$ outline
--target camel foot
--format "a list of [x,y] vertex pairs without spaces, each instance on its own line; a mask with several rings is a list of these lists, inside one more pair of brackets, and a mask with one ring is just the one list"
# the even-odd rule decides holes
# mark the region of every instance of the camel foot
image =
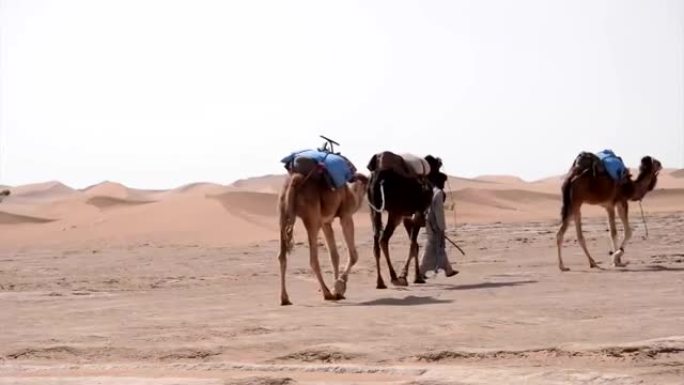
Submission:
[[616,267],[623,267],[627,266],[627,263],[622,263],[621,258],[624,254],[624,249],[620,248],[622,249],[617,250],[613,255],[613,266]]
[[592,268],[601,269],[601,268],[596,262],[592,260],[591,262],[590,260],[590,268]]
[[460,272],[458,270],[454,270],[450,272],[445,274],[447,278],[448,277],[451,277],[456,275]]
[[376,285],[376,289],[387,289],[387,287],[385,283],[383,282],[385,281],[378,281]]
[[414,283],[417,284],[425,284],[426,282],[425,277],[422,275],[418,275],[420,276],[416,276],[415,280],[414,278]]
[[564,266],[559,266],[559,268],[561,272],[565,272],[570,271],[570,269]]
[[408,286],[408,282],[406,278],[407,277],[400,277],[392,280],[392,284],[396,286],[400,286],[404,287]]
[[285,298],[286,299],[281,299],[281,306],[288,306],[293,304],[291,303],[289,299]]
[[346,291],[346,281],[342,279],[338,279],[335,281],[334,288],[334,293],[337,295],[343,296]]
[[338,293],[337,293],[335,293],[336,300],[343,300],[347,298],[342,294]]

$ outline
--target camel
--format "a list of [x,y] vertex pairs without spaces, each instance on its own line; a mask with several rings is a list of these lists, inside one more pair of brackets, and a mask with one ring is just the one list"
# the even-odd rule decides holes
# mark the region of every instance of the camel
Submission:
[[10,195],[10,191],[8,190],[3,190],[1,191],[0,192],[0,201],[1,203],[4,199],[5,198]]
[[[571,219],[574,219],[579,244],[587,257],[591,268],[600,268],[588,251],[582,231],[581,205],[586,204],[603,206],[607,212],[610,231],[612,263],[616,267],[623,267],[627,265],[621,259],[625,252],[624,248],[632,233],[628,218],[629,201],[641,201],[647,193],[653,190],[657,182],[657,178],[662,166],[659,161],[649,156],[642,157],[637,178],[633,181],[627,169],[623,180],[617,183],[601,165],[601,161],[596,155],[586,152],[581,152],[576,158],[562,185],[562,197],[561,224],[557,234],[558,266],[561,271],[570,270],[563,263],[561,253],[564,235]],[[624,229],[624,235],[621,245],[617,248],[617,232],[615,220],[615,212],[616,206]]]
[[[287,177],[279,196],[280,238],[280,249],[278,257],[280,265],[281,289],[281,305],[292,305],[286,289],[285,277],[287,262],[287,254],[293,250],[294,243],[293,238],[294,226],[297,216],[301,219],[307,231],[310,257],[310,265],[318,281],[325,300],[340,300],[345,298],[346,285],[351,269],[358,260],[354,237],[354,226],[353,215],[361,206],[368,183],[368,178],[362,174],[355,173],[351,180],[341,188],[331,189],[325,178],[317,178],[310,173],[305,174],[292,172]],[[318,234],[322,228],[331,260],[335,282],[333,292],[325,285],[318,259]],[[339,256],[336,245],[332,223],[335,218],[339,219],[346,245],[349,252],[349,259],[343,272],[339,274]]]
[[[439,172],[441,160],[430,155],[426,156],[421,162],[414,162],[420,166],[412,166],[404,161],[404,157],[386,151],[373,155],[367,166],[371,173],[367,197],[371,208],[370,212],[374,235],[374,244],[373,251],[376,263],[377,278],[376,285],[377,290],[387,288],[382,277],[380,265],[380,252],[381,248],[386,259],[392,284],[396,286],[408,286],[407,276],[410,263],[413,258],[415,262],[415,278],[414,283],[425,283],[424,277],[420,273],[419,268],[417,239],[421,228],[425,226],[426,220],[425,214],[431,203],[433,195],[432,181]],[[389,241],[395,230],[402,221],[410,240],[409,255],[398,277],[390,260],[389,249]],[[383,230],[382,215],[385,210],[388,214],[386,226]]]

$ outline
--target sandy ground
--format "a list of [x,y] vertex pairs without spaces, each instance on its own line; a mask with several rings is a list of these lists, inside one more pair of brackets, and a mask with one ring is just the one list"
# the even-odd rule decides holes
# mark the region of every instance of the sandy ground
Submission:
[[[666,189],[658,190],[647,204],[649,239],[637,215],[631,216],[635,234],[626,251],[627,269],[610,267],[604,217],[586,218],[585,233],[596,259],[602,261],[603,270],[592,270],[569,231],[564,258],[571,272],[559,273],[556,263],[555,236],[558,199],[549,185],[539,189],[514,180],[509,185],[478,191],[475,185],[457,190],[456,212],[464,218],[449,231],[468,253],[464,258],[452,248],[449,255],[460,274],[447,279],[442,273],[423,285],[377,290],[366,214],[359,214],[357,239],[361,258],[350,278],[346,301],[324,302],[309,268],[307,247],[299,244],[289,259],[288,287],[294,306],[280,307],[271,191],[246,192],[233,186],[198,184],[171,191],[138,191],[110,183],[79,192],[62,185],[31,186],[2,202],[0,227],[0,384],[541,384],[684,384],[684,201],[674,178]],[[399,269],[409,249],[404,234],[396,235],[392,244],[394,266]],[[328,270],[327,255],[323,249],[322,264]],[[347,253],[340,241],[343,264]]]

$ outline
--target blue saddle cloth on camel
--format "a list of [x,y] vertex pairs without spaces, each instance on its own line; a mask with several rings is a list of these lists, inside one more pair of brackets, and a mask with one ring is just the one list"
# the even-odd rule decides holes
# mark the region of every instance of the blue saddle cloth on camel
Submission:
[[606,149],[596,154],[601,161],[603,166],[612,179],[618,182],[625,178],[627,174],[627,169],[624,164],[621,158],[616,155],[611,149]]
[[311,159],[315,161],[322,166],[329,176],[335,188],[339,188],[343,186],[353,178],[355,171],[352,164],[344,157],[334,153],[316,150],[307,149],[291,153],[280,161],[285,164],[289,164],[300,157]]

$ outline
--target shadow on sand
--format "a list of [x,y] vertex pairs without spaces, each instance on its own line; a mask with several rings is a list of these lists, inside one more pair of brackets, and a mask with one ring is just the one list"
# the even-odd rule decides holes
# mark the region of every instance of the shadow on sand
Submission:
[[520,281],[496,282],[485,282],[474,284],[450,285],[440,285],[439,289],[446,290],[466,290],[489,289],[507,287],[519,286],[521,285],[537,283],[539,281],[533,280],[524,280]]
[[354,305],[359,306],[413,306],[435,304],[450,303],[454,301],[448,300],[444,300],[438,299],[428,296],[414,296],[410,295],[403,298],[383,298],[359,303]]
[[617,273],[640,272],[663,272],[667,271],[676,272],[680,272],[684,271],[684,267],[672,267],[654,264],[646,265],[641,267],[637,267],[629,265],[625,268],[621,269],[609,269],[611,270],[606,269],[605,271],[617,272]]

